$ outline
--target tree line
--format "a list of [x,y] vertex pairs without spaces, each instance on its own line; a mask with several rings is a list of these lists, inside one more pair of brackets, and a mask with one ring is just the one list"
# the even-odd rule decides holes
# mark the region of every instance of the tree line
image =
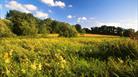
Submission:
[[135,29],[124,29],[120,27],[108,26],[104,25],[100,27],[91,27],[91,29],[87,28],[82,28],[81,25],[78,24],[74,25],[69,24],[69,23],[57,21],[56,20],[52,20],[51,18],[44,19],[40,19],[34,16],[30,13],[25,13],[18,11],[14,10],[10,10],[6,15],[6,19],[0,19],[0,37],[9,36],[24,36],[29,35],[33,36],[31,35],[41,34],[45,35],[51,33],[49,34],[54,33],[56,33],[60,35],[58,36],[69,37],[74,37],[78,35],[78,33],[89,33],[96,34],[113,35],[125,36],[129,37],[133,35],[135,31],[133,30]]
[[[11,10],[7,13],[6,18],[7,19],[1,20],[0,21],[1,21],[0,24],[1,25],[3,26],[0,26],[0,29],[4,29],[4,31],[0,33],[0,35],[6,35],[3,33],[8,33],[6,34],[10,35],[8,31],[11,30],[11,33],[18,36],[36,36],[36,34],[41,34],[45,35],[51,33],[57,33],[60,35],[58,36],[69,37],[73,37],[77,36],[78,33],[75,27],[74,26],[69,24],[70,23],[60,22],[55,20],[49,19],[51,18],[44,19],[40,19],[35,17],[30,13],[25,13],[18,11],[15,10]],[[4,23],[8,23],[4,21],[8,21],[10,23],[8,24],[1,24]],[[8,28],[3,28],[6,26]],[[10,29],[7,31],[5,30]]]
[[96,34],[110,35],[114,35],[128,37],[132,37],[136,35],[138,35],[138,30],[136,33],[134,29],[126,29],[119,27],[111,26],[103,25],[100,27],[91,27],[90,29],[88,28],[81,28],[81,25],[77,24],[75,26],[78,32],[83,33]]

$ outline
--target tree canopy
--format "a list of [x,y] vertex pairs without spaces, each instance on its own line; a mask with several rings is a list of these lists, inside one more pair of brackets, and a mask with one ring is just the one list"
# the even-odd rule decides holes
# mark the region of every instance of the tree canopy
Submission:
[[6,18],[10,20],[11,20],[12,24],[13,22],[12,29],[12,30],[15,34],[20,35],[30,35],[37,34],[38,30],[37,26],[38,26],[37,22],[38,23],[36,18],[31,14],[30,13],[26,14],[28,13],[23,13],[15,10],[11,10],[7,13]]
[[14,10],[10,10],[7,14],[5,20],[0,20],[0,36],[5,36],[12,35],[14,33],[16,35],[28,35],[45,34],[43,35],[50,33],[55,33],[60,35],[58,36],[69,37],[74,37],[78,35],[78,33],[88,33],[95,34],[112,35],[116,35],[120,36],[131,37],[137,34],[137,32],[135,33],[134,29],[126,29],[119,27],[103,25],[100,27],[91,27],[90,29],[88,28],[81,28],[83,27],[79,24],[73,25],[68,24],[70,23],[61,22],[56,20],[52,20],[51,18],[44,19],[40,19],[35,17],[31,14],[29,13],[25,13],[18,11]]
[[4,20],[0,19],[0,37],[7,37],[14,36],[14,35],[10,29],[11,28],[9,28],[11,24],[10,21],[6,20]]
[[39,19],[35,17],[32,14],[28,13],[24,13],[19,11],[13,10],[11,10],[7,13],[6,18],[6,19],[10,20],[13,24],[12,23],[11,28],[12,32],[16,34],[17,35],[28,35],[43,34],[53,33],[57,33],[61,36],[68,37],[72,37],[77,35],[77,32],[75,28],[71,27],[71,25],[67,23],[63,22],[58,22],[60,21],[53,20],[49,18],[42,20],[43,19]]

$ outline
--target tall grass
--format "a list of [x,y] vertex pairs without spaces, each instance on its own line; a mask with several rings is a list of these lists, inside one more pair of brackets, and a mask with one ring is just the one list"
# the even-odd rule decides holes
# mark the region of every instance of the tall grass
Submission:
[[25,77],[137,77],[138,75],[138,42],[129,39],[123,38],[99,38],[83,37],[80,37],[76,38],[6,38],[0,39],[0,77],[20,77],[18,76]]

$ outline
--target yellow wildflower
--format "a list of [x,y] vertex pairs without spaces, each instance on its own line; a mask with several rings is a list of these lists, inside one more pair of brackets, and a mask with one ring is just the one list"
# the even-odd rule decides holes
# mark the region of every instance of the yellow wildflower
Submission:
[[7,67],[6,69],[6,74],[9,74],[10,72]]
[[8,57],[6,60],[5,58],[5,63],[10,63],[10,59]]
[[64,64],[60,64],[61,68],[64,69],[65,68]]
[[40,70],[42,69],[42,65],[40,63],[38,66],[39,71]]
[[23,72],[21,73],[25,73],[26,72],[25,69],[20,70]]
[[60,61],[64,64],[66,64],[66,60],[64,60]]
[[4,55],[4,58],[8,58],[9,56],[10,55],[6,52]]
[[35,64],[31,64],[31,68],[35,70],[36,70],[36,64],[34,63]]
[[10,50],[9,56],[10,55],[11,56],[13,52],[13,50]]
[[118,58],[118,59],[120,63],[124,63],[124,61],[122,59]]
[[64,60],[62,56],[59,56],[59,58],[61,61]]
[[10,63],[10,57],[9,53],[6,52],[4,55],[5,64],[6,63]]

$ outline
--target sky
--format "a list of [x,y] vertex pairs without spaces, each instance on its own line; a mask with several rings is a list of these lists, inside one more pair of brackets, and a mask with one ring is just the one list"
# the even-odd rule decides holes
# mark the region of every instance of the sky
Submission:
[[125,28],[132,28],[136,30],[138,30],[138,0],[0,0],[0,17],[3,18],[5,17],[6,13],[10,10],[17,10],[28,13],[32,13],[35,17],[41,18],[39,19],[51,18],[55,20],[71,23],[69,24],[81,24],[83,28],[84,27],[88,27],[87,28],[104,25],[113,26],[117,26]]

